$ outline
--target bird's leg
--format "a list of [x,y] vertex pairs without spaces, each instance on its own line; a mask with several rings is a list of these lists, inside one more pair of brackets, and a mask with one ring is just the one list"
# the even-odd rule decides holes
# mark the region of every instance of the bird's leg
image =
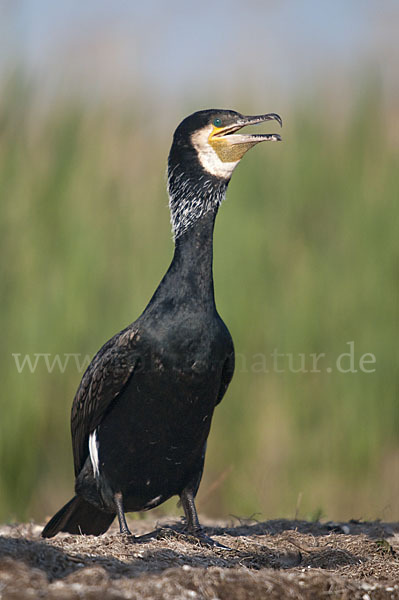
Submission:
[[188,534],[193,536],[198,539],[199,542],[206,545],[229,549],[228,547],[221,544],[205,534],[199,522],[197,511],[195,506],[194,493],[191,485],[188,485],[182,492],[180,496],[181,503],[183,507],[186,519],[186,529]]
[[203,530],[199,522],[197,511],[195,505],[194,499],[194,495],[191,488],[186,487],[182,492],[180,497],[181,501],[184,511],[186,519],[187,527],[187,531],[191,534],[195,535]]
[[123,500],[121,492],[116,492],[114,495],[114,500],[117,511],[118,520],[121,534],[125,534],[132,535],[129,529],[127,524],[123,507]]

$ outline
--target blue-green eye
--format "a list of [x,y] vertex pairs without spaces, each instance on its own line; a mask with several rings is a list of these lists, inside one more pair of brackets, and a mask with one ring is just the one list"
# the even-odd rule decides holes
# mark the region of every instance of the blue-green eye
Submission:
[[220,127],[222,123],[221,119],[219,118],[215,118],[213,122],[213,125],[217,127]]

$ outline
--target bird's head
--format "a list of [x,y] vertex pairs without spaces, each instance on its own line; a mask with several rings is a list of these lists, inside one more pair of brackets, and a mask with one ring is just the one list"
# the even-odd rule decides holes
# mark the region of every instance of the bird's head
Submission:
[[175,131],[168,161],[168,187],[173,229],[176,237],[188,229],[191,224],[211,208],[219,205],[223,199],[227,185],[235,168],[248,150],[262,141],[281,141],[281,136],[273,133],[238,133],[243,127],[260,124],[273,119],[282,125],[281,117],[275,113],[253,116],[245,116],[232,110],[209,109],[193,113],[182,121]]
[[277,134],[254,134],[236,133],[245,126],[256,125],[272,120],[277,121],[281,127],[282,123],[280,116],[274,113],[255,116],[245,116],[234,111],[228,110],[210,109],[196,112],[185,118],[176,129],[170,153],[169,162],[173,164],[180,164],[186,167],[188,171],[195,170],[199,176],[202,172],[224,180],[229,180],[234,169],[247,151],[259,142],[268,141],[280,141],[281,137]]

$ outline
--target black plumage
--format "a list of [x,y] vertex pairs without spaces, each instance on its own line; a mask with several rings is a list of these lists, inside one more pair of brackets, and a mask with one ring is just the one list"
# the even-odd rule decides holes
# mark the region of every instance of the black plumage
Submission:
[[42,532],[43,537],[51,537],[59,531],[97,535],[106,531],[117,514],[121,532],[130,533],[123,513],[153,508],[174,495],[180,496],[187,521],[187,531],[205,539],[198,521],[194,500],[202,476],[207,439],[215,406],[220,402],[231,380],[234,369],[234,351],[232,339],[215,306],[212,267],[214,222],[233,170],[246,150],[260,141],[280,138],[276,135],[236,135],[236,131],[245,125],[280,118],[275,114],[247,117],[231,111],[209,110],[195,113],[184,120],[176,130],[168,161],[168,187],[175,248],[172,263],[142,315],[134,322],[107,342],[96,355],[83,376],[72,406],[71,425],[77,495],[51,519]]

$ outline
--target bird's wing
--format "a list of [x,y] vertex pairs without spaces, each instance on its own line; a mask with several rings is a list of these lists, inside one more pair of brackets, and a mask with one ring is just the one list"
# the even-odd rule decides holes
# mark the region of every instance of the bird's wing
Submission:
[[131,376],[138,361],[137,341],[139,337],[136,329],[130,327],[117,334],[106,343],[95,356],[84,374],[74,399],[71,416],[71,428],[74,459],[75,475],[79,473],[89,453],[88,446],[89,435],[94,431],[101,421],[105,412],[121,392]]
[[235,361],[234,349],[232,346],[231,352],[228,354],[222,369],[221,382],[217,399],[215,406],[217,406],[221,401],[230,383],[234,373]]

